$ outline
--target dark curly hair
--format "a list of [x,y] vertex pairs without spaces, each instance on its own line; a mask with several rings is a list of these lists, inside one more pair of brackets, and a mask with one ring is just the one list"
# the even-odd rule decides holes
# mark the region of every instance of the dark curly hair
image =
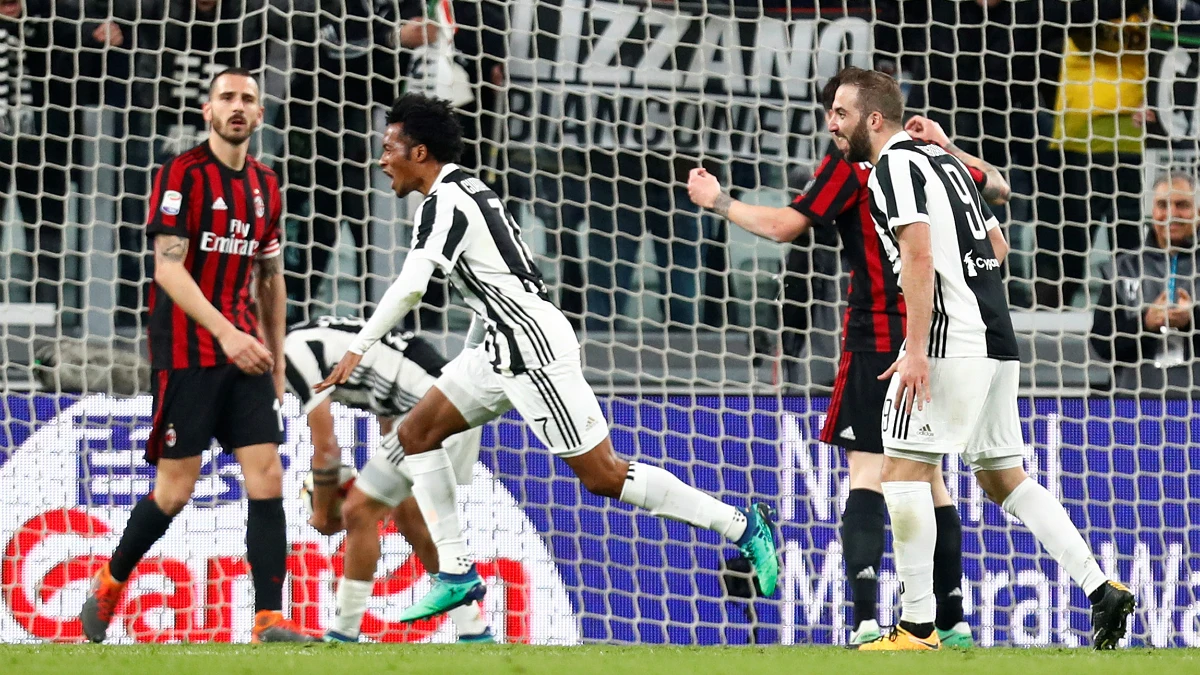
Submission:
[[418,144],[425,145],[431,155],[440,163],[448,163],[457,162],[464,150],[461,126],[449,101],[413,93],[407,93],[396,99],[387,116],[387,124],[403,124],[403,134]]

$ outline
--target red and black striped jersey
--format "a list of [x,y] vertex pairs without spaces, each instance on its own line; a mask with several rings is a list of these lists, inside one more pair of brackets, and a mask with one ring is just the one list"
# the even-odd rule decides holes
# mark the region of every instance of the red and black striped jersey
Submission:
[[[241,170],[235,171],[217,159],[206,142],[167,161],[157,173],[151,196],[147,234],[151,239],[160,233],[189,239],[185,265],[207,300],[242,332],[258,337],[258,321],[251,285],[254,262],[281,255],[280,217],[282,205],[277,174],[251,156]],[[151,284],[150,297],[149,347],[153,369],[176,369],[217,366],[229,362],[214,336],[185,314],[157,284]]]
[[[898,352],[905,335],[905,306],[898,279],[884,250],[871,213],[868,183],[872,168],[871,163],[848,163],[835,148],[822,161],[813,180],[791,206],[809,218],[819,227],[836,227],[851,269],[848,306],[843,319],[843,350],[853,352]],[[986,174],[969,166],[972,177],[980,188],[986,183]]]

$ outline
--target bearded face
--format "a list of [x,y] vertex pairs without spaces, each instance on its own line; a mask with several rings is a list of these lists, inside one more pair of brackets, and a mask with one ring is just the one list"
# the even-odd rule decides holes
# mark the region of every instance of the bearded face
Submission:
[[871,161],[872,151],[867,118],[863,113],[858,103],[858,94],[855,86],[841,85],[837,91],[826,121],[839,149],[843,151],[846,160],[852,162]]
[[205,104],[205,117],[211,125],[213,133],[231,145],[240,145],[246,143],[258,127],[262,120],[262,111],[257,82],[253,78],[233,74],[229,74],[219,78],[213,85],[209,102]]
[[858,122],[853,128],[846,139],[847,145],[846,159],[851,162],[866,162],[872,160],[872,148],[869,133],[865,119],[860,118]]

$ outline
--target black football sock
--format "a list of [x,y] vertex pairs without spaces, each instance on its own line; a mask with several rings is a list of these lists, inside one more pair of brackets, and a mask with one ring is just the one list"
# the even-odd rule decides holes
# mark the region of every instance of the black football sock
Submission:
[[846,566],[847,578],[851,586],[853,605],[853,626],[856,630],[861,622],[877,618],[878,573],[884,549],[884,536],[886,505],[883,494],[867,489],[854,489],[849,492],[842,520],[842,536]]
[[961,587],[962,571],[962,531],[960,517],[954,505],[935,508],[935,519],[937,526],[937,536],[934,553],[933,586],[937,607],[935,624],[939,630],[949,630],[963,620],[963,596]]
[[146,553],[168,530],[173,518],[161,510],[151,494],[143,498],[137,503],[132,511],[119,543],[110,560],[110,572],[115,581],[126,582],[136,566]]
[[248,517],[246,531],[247,561],[250,567],[255,594],[255,611],[271,610],[279,612],[282,608],[282,589],[286,573],[287,551],[286,519],[282,497],[272,499],[248,500]]

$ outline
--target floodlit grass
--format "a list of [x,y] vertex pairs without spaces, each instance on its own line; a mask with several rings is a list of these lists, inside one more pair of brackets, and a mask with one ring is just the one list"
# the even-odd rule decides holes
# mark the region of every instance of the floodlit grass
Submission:
[[396,674],[469,675],[498,673],[572,675],[689,675],[693,673],[725,673],[744,675],[815,673],[834,675],[1067,675],[1071,673],[1173,675],[1200,673],[1200,650],[1156,650],[1138,649],[1099,653],[1085,650],[987,649],[933,653],[871,654],[832,648],[794,647],[661,647],[593,646],[566,648],[517,646],[399,645],[159,645],[119,646],[61,645],[0,645],[0,673],[27,675],[126,675],[236,675],[256,673],[291,675],[357,675]]

